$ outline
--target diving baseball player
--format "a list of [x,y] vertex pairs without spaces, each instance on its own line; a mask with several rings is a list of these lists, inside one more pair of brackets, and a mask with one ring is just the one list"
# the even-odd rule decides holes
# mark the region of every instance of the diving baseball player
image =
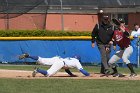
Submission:
[[30,58],[38,61],[37,62],[37,63],[43,65],[47,65],[51,66],[48,70],[44,70],[37,68],[33,71],[32,75],[34,78],[36,74],[39,73],[43,74],[44,75],[50,77],[48,76],[53,76],[55,74],[62,68],[64,68],[67,73],[71,76],[76,76],[74,75],[73,75],[69,69],[70,68],[77,68],[80,72],[86,76],[87,76],[91,75],[86,71],[85,71],[79,61],[77,56],[76,56],[73,58],[62,58],[58,56],[57,56],[50,58],[44,58],[37,56],[30,56],[30,55],[26,53],[24,54],[23,54],[19,56],[19,59]]
[[109,61],[109,64],[112,68],[114,72],[114,76],[113,74],[114,77],[119,76],[116,65],[115,66],[115,62],[116,62],[121,58],[123,59],[123,63],[124,61],[131,72],[130,77],[134,77],[138,75],[134,72],[133,67],[128,58],[130,57],[133,52],[133,47],[131,45],[129,35],[130,35],[127,28],[125,27],[125,23],[122,21],[120,21],[120,24],[119,29],[114,31],[113,40],[113,45],[115,50],[116,46],[116,43],[120,48],[120,50],[119,50],[113,55]]

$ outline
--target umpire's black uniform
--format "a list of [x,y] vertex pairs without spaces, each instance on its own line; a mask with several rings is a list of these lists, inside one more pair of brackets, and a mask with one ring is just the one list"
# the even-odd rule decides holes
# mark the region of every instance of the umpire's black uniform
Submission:
[[[109,67],[108,64],[109,59],[110,57],[110,46],[109,42],[112,40],[113,34],[113,27],[108,20],[108,18],[104,17],[103,16],[102,22],[98,24],[97,23],[92,32],[92,41],[91,39],[92,43],[93,44],[96,40],[97,45],[101,55],[102,64],[101,65],[101,71],[100,71],[103,75],[105,72],[106,71],[107,71]],[[106,47],[107,49],[108,47],[109,51],[106,51]]]

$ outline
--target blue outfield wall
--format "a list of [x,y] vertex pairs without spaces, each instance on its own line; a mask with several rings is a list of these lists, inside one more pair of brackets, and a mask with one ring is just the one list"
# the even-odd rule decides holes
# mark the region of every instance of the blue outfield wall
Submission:
[[[0,62],[6,62],[4,61],[11,62],[20,62],[18,63],[27,62],[35,62],[35,60],[27,59],[19,60],[18,57],[20,55],[23,53],[29,53],[31,55],[45,57],[52,57],[57,55],[63,57],[63,58],[67,57],[71,57],[75,55],[77,55],[81,57],[81,62],[84,63],[96,64],[100,64],[101,60],[100,58],[100,54],[98,49],[96,45],[95,48],[92,48],[91,45],[91,41],[89,40],[56,40],[53,41],[49,40],[24,40],[19,41],[0,41]],[[137,64],[137,59],[138,53],[137,46],[136,44],[137,40],[133,40],[132,42],[133,48],[134,46],[134,51],[130,59],[133,64]],[[112,50],[111,55],[111,56],[116,52]],[[118,47],[117,48],[118,50]]]

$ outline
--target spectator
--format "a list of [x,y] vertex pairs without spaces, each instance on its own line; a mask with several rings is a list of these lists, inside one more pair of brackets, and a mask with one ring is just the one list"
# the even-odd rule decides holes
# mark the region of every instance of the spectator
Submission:
[[140,28],[138,24],[134,24],[134,29],[131,33],[131,36],[137,37],[137,35],[140,35]]
[[107,74],[111,71],[107,70],[109,69],[108,63],[110,56],[110,51],[111,53],[110,46],[110,42],[112,38],[113,34],[113,27],[110,23],[109,18],[108,16],[103,16],[100,23],[95,25],[95,26],[92,32],[92,41],[91,39],[92,43],[92,47],[95,47],[95,40],[96,42],[101,55],[101,62],[102,60],[101,64],[101,68],[100,73],[105,75],[106,74]]

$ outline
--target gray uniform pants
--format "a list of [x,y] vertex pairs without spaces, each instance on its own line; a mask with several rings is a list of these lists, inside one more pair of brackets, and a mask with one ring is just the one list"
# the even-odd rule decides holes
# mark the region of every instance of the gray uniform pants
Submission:
[[111,58],[108,63],[110,64],[114,64],[116,62],[121,58],[123,59],[123,63],[124,61],[127,65],[128,64],[130,63],[129,58],[130,56],[133,52],[133,47],[131,46],[127,47],[126,49],[117,51],[116,54],[114,54]]
[[106,45],[101,44],[97,44],[98,48],[100,52],[102,65],[103,65],[104,69],[109,69],[108,62],[110,58],[110,50],[108,51],[106,51]]

